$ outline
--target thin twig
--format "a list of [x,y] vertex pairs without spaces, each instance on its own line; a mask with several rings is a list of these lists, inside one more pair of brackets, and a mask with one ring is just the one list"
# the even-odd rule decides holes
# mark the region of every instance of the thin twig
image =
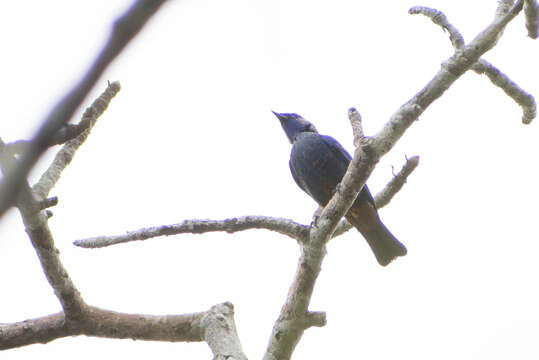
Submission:
[[375,199],[375,204],[378,209],[383,207],[387,205],[391,200],[396,193],[400,191],[403,186],[406,182],[409,175],[415,170],[419,163],[419,156],[414,156],[406,160],[405,164],[402,168],[391,180],[384,188],[383,190],[376,194]]
[[530,124],[537,114],[537,106],[533,96],[522,89],[505,74],[493,65],[481,58],[472,68],[477,74],[485,74],[493,84],[500,88],[521,107],[523,112],[522,121],[523,124]]
[[536,0],[525,0],[524,8],[526,27],[528,31],[528,36],[533,39],[537,39],[538,35],[538,30],[539,23],[538,19],[539,15],[539,6]]
[[417,6],[413,7],[409,10],[409,14],[421,14],[430,18],[432,22],[440,26],[449,33],[451,42],[454,48],[457,50],[461,49],[464,45],[464,40],[458,29],[449,22],[445,14],[438,10],[432,8]]
[[106,90],[93,102],[91,106],[86,109],[79,124],[84,130],[75,138],[70,140],[59,150],[51,164],[42,175],[37,183],[33,186],[33,190],[38,198],[42,199],[46,197],[54,186],[58,182],[63,171],[71,162],[78,148],[82,145],[89,135],[98,118],[102,115],[107,108],[110,102],[121,89],[119,82],[113,82],[108,84]]
[[358,110],[354,108],[350,108],[348,111],[348,116],[352,127],[354,138],[354,145],[356,148],[359,147],[364,140],[365,137],[362,126],[362,121],[361,116]]
[[40,208],[41,209],[46,209],[57,205],[58,203],[58,197],[54,196],[54,197],[43,199],[43,200],[39,202]]

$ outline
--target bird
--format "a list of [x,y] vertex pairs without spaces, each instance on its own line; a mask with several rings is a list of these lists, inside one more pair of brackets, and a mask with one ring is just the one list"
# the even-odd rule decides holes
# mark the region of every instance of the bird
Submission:
[[[320,205],[324,207],[329,202],[340,183],[352,158],[339,142],[330,136],[319,134],[314,125],[296,113],[279,113],[272,111],[279,120],[286,135],[292,146],[289,164],[292,176],[298,186]],[[372,196],[367,186],[364,185],[345,217],[362,235],[366,240],[380,265],[385,266],[397,257],[406,255],[407,249],[386,227],[381,221]]]

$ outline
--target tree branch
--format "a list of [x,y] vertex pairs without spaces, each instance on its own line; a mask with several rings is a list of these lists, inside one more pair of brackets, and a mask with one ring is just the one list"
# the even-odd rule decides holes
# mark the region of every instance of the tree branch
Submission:
[[536,0],[525,0],[524,5],[525,21],[528,32],[528,36],[533,39],[537,39],[538,35],[538,28],[539,24],[538,20],[539,14],[539,6]]
[[379,209],[387,205],[391,200],[396,193],[400,191],[400,190],[406,182],[409,175],[415,170],[419,163],[419,156],[414,156],[406,160],[405,164],[402,168],[390,181],[374,198],[375,202],[376,208]]
[[[45,275],[61,304],[64,311],[68,318],[78,318],[86,305],[83,300],[78,290],[70,278],[59,257],[59,252],[54,245],[54,241],[47,222],[47,216],[42,209],[41,202],[35,198],[26,180],[21,182],[21,190],[17,198],[16,205],[20,212],[27,233],[37,254]],[[0,166],[4,174],[9,174],[15,165],[16,161],[0,139]]]
[[93,102],[91,106],[86,109],[79,124],[73,126],[77,127],[77,131],[69,135],[77,134],[75,138],[69,139],[65,145],[59,150],[50,166],[42,175],[37,183],[33,187],[33,191],[39,199],[44,199],[59,180],[63,171],[71,162],[76,152],[88,137],[97,120],[104,112],[107,108],[110,102],[120,90],[120,82],[108,83],[107,89]]
[[229,233],[254,229],[264,229],[277,232],[295,239],[302,244],[308,236],[309,227],[284,218],[277,218],[261,216],[243,216],[245,217],[232,218],[221,220],[202,220],[198,219],[186,220],[180,223],[176,224],[153,227],[143,228],[120,235],[112,236],[101,236],[73,241],[76,246],[87,248],[97,248],[139,240],[145,240],[153,237],[174,235],[188,233],[199,234],[222,231]]
[[[479,59],[471,68],[478,74],[485,74],[494,85],[500,88],[522,108],[523,112],[522,123],[529,124],[536,116],[536,105],[534,97],[522,89],[506,75],[493,65],[483,59]],[[456,52],[461,51],[464,45],[464,40],[461,34],[453,25],[449,23],[445,15],[440,11],[425,7],[412,7],[409,12],[411,14],[421,14],[431,18],[432,21],[450,33],[450,39]],[[513,1],[500,1],[499,5],[496,12],[496,18],[501,18],[507,15],[511,9]]]
[[[109,338],[175,342],[194,342],[207,341],[214,352],[219,351],[219,345],[213,344],[219,340],[214,338],[215,330],[225,324],[229,326],[234,323],[232,303],[227,303],[216,305],[206,312],[177,315],[160,315],[128,314],[106,310],[91,306],[87,307],[83,315],[75,321],[66,321],[64,312],[16,323],[0,325],[0,350],[14,348],[37,343],[46,343],[59,338],[78,335]],[[230,327],[222,330],[228,331],[227,338],[230,343],[236,343],[236,353],[242,350],[234,327],[232,332]]]
[[237,334],[234,318],[234,307],[229,301],[212,307],[209,311],[205,313],[201,320],[202,331],[203,337],[210,347],[214,355],[214,359],[247,360],[247,358],[243,352],[239,338]]
[[52,110],[46,118],[20,158],[17,165],[9,175],[5,177],[0,185],[0,217],[13,204],[20,190],[23,182],[30,170],[35,164],[57,132],[68,122],[101,75],[108,66],[143,27],[150,18],[161,6],[166,0],[137,0],[127,12],[115,21],[111,34],[106,44],[88,71],[80,81]]
[[39,343],[46,343],[56,339],[69,336],[78,335],[77,329],[66,325],[64,312],[58,313],[35,319],[26,320],[21,322],[9,324],[4,324],[0,325],[0,350],[4,350]]
[[448,20],[445,14],[438,10],[431,8],[419,6],[416,6],[409,9],[409,14],[421,14],[431,19],[433,23],[440,26],[444,30],[448,31],[452,45],[457,50],[461,49],[464,45],[464,39],[456,27],[453,26]]

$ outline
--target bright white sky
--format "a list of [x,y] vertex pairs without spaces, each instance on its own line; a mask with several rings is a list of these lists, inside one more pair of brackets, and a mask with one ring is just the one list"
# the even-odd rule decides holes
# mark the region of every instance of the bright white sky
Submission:
[[[289,143],[270,110],[299,113],[315,124],[321,133],[332,135],[352,151],[352,135],[346,112],[352,105],[361,111],[367,133],[375,133],[398,107],[421,89],[453,52],[446,34],[424,17],[406,14],[411,5],[438,7],[469,41],[492,20],[497,1],[334,1],[190,0],[169,2],[110,68],[85,103],[89,104],[106,86],[106,80],[119,80],[123,87],[52,194],[60,198],[50,223],[64,263],[88,303],[117,311],[156,314],[196,312],[227,300],[235,303],[237,327],[246,353],[253,360],[261,357],[293,276],[299,253],[295,241],[267,231],[161,238],[98,250],[79,249],[70,244],[73,240],[197,218],[219,219],[244,215],[281,216],[308,224],[316,204],[297,188],[288,170]],[[391,178],[391,165],[400,170],[406,155],[421,155],[420,165],[400,194],[380,214],[386,225],[408,248],[409,254],[384,269],[377,264],[365,241],[355,230],[330,243],[310,309],[327,312],[328,326],[307,330],[295,352],[294,359],[345,357],[363,359],[538,359],[539,314],[537,205],[539,201],[537,162],[538,125],[521,125],[521,109],[485,78],[469,72],[423,114],[390,154],[382,160],[368,183],[374,194]],[[3,7],[0,29],[3,39],[0,136],[7,142],[29,137],[61,96],[79,79],[105,41],[112,22],[132,1],[17,1]],[[17,213],[12,210],[0,223],[1,322],[15,322],[59,311],[60,306],[44,277]],[[206,343],[157,343],[77,337],[2,352],[2,359],[103,358],[120,353],[130,358],[207,359],[212,357]],[[529,92],[539,98],[538,43],[527,38],[522,16],[509,25],[498,47],[484,56]],[[34,180],[58,149],[51,149],[33,176]]]

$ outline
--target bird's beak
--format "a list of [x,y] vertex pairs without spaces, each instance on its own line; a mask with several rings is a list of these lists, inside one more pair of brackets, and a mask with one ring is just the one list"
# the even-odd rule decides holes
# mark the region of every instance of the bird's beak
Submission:
[[284,118],[281,114],[276,112],[272,110],[272,112],[281,122],[285,119]]

